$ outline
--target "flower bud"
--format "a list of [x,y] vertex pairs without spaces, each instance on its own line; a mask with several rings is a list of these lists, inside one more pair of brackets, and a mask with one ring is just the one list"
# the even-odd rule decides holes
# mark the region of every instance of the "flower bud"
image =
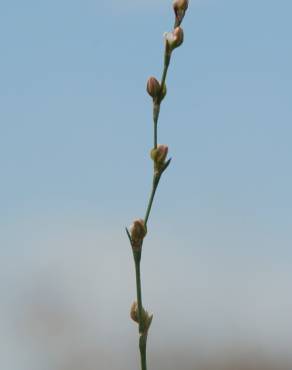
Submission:
[[184,37],[183,29],[181,27],[177,27],[171,32],[165,33],[164,38],[165,36],[166,44],[166,52],[169,54],[176,48],[180,46],[183,43]]
[[150,96],[154,99],[158,97],[160,93],[161,89],[160,84],[155,77],[151,77],[148,79],[147,86],[147,91]]
[[162,88],[160,84],[155,77],[150,77],[147,82],[147,90],[148,94],[152,97],[154,101],[159,102],[164,99],[164,98],[166,94],[166,85],[164,84]]
[[146,235],[147,231],[143,220],[142,219],[138,219],[134,221],[130,229],[130,232],[132,244],[133,249],[139,250],[141,248],[143,240]]
[[188,0],[174,0],[173,3],[173,8],[175,13],[176,19],[176,26],[179,26],[181,23],[184,17],[186,11],[188,7]]
[[132,320],[138,323],[139,323],[138,314],[138,305],[136,301],[134,301],[131,307],[130,314],[130,318],[131,316]]
[[173,3],[173,7],[175,11],[179,10],[183,10],[185,11],[187,10],[189,1],[187,0],[174,0]]
[[131,316],[132,320],[139,324],[142,330],[142,333],[147,333],[148,330],[151,324],[153,317],[153,315],[150,315],[143,307],[142,310],[142,315],[141,322],[140,324],[139,314],[138,305],[136,301],[134,301],[131,307],[130,314],[130,318]]
[[168,146],[164,145],[158,145],[157,148],[153,148],[150,153],[151,157],[154,162],[155,170],[159,172],[162,170],[165,163],[165,160],[167,156],[168,152]]

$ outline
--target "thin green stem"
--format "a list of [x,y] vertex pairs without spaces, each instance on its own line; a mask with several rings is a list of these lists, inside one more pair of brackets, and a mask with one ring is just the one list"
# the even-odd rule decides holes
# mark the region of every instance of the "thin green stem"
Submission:
[[[162,95],[157,100],[153,102],[153,112],[154,132],[154,149],[158,148],[157,147],[157,134],[158,120],[160,111],[160,107],[162,99]],[[165,84],[166,79],[169,65],[171,56],[171,54],[167,52],[167,48],[165,46],[164,63],[164,67],[161,80],[161,95],[163,94],[163,87]]]
[[153,179],[153,183],[151,192],[147,208],[144,220],[145,227],[147,227],[147,224],[150,214],[153,202],[156,191],[157,188],[159,183],[160,177],[160,175],[154,174]]
[[147,337],[147,333],[143,333],[145,334],[140,334],[139,343],[140,354],[141,360],[141,369],[143,370],[147,370],[147,364],[146,353]]
[[[149,218],[153,202],[156,190],[158,186],[161,174],[159,175],[158,175],[154,173],[153,180],[153,184],[145,216],[144,220],[145,226],[147,226],[148,218]],[[154,132],[154,149],[158,148],[157,147],[157,131],[158,121],[160,110],[161,101],[161,97],[157,101],[153,103],[153,110]],[[161,80],[161,88],[163,89],[166,79],[169,65],[170,63],[171,55],[172,54],[167,52],[167,48],[165,46],[164,63],[164,67]],[[161,94],[162,94],[162,90],[161,90]]]
[[153,104],[153,112],[154,130],[154,147],[156,150],[157,146],[157,127],[159,115],[160,109],[160,102],[159,104],[155,102]]
[[141,257],[141,250],[137,251],[133,251],[133,253],[135,264],[136,281],[137,303],[138,307],[139,327],[139,334],[140,332],[139,344],[141,363],[141,370],[147,370],[146,354],[147,336],[147,332],[143,326],[143,322],[142,318],[143,314],[142,295],[141,282],[140,263]]
[[165,46],[164,63],[164,67],[161,80],[161,86],[163,87],[165,83],[167,75],[168,69],[170,62],[171,57],[171,53],[168,52],[166,47]]
[[[134,249],[129,231],[126,229],[129,240],[132,245],[135,264],[136,288],[138,312],[139,330],[139,344],[141,363],[141,370],[147,370],[146,351],[148,330],[151,323],[152,316],[148,325],[143,318],[145,314],[142,303],[142,298],[141,277],[140,266],[142,247],[142,242],[139,249]],[[165,88],[165,83],[170,62],[171,56],[171,51],[165,43],[164,62],[164,66],[161,81],[161,85],[160,93],[153,103],[153,115],[154,131],[153,135],[154,143],[154,149],[157,149],[157,139],[158,135],[157,131],[161,102],[166,92]],[[170,158],[158,172],[154,162],[154,170],[152,186],[144,220],[144,226],[147,227],[147,223],[150,215],[155,195],[162,173],[165,171],[169,164],[171,159]]]
[[139,331],[141,331],[141,326],[142,320],[139,319],[142,317],[143,308],[142,303],[142,298],[141,281],[140,264],[141,254],[141,250],[139,251],[133,251],[135,264],[136,284],[137,302],[138,306],[139,322]]

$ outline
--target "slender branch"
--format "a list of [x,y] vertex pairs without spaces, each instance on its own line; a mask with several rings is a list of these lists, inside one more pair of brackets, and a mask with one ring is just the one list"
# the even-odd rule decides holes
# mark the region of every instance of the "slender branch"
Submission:
[[140,336],[139,341],[140,356],[141,362],[141,369],[143,370],[147,370],[146,354],[147,336],[147,331],[145,330],[144,323],[143,318],[142,320],[143,314],[142,296],[141,281],[140,262],[141,258],[141,250],[137,251],[133,251],[133,253],[135,264],[136,284],[137,302],[138,308],[139,328],[139,332]]
[[[164,65],[160,84],[154,77],[149,78],[147,85],[147,90],[149,94],[153,99],[153,135],[154,147],[151,152],[151,157],[154,163],[154,169],[152,187],[148,203],[144,220],[140,219],[134,221],[133,225],[130,233],[126,227],[126,231],[132,248],[135,265],[136,287],[137,302],[134,302],[131,309],[131,316],[133,320],[139,324],[139,344],[141,364],[141,370],[147,370],[146,353],[148,330],[151,324],[153,315],[149,315],[147,311],[144,310],[142,302],[141,274],[140,267],[143,240],[147,232],[147,226],[157,188],[159,184],[162,175],[170,163],[171,159],[166,160],[168,149],[167,145],[158,145],[158,122],[161,103],[166,94],[166,87],[165,83],[173,49],[181,45],[183,41],[183,31],[179,28],[175,28],[172,33],[168,33],[165,40]],[[173,5],[176,17],[175,27],[179,26],[184,16],[184,13],[188,6],[188,0],[181,0],[183,1],[174,0]]]
[[160,107],[162,99],[163,89],[166,80],[168,69],[170,62],[171,54],[167,52],[167,48],[165,45],[164,60],[164,67],[161,79],[161,84],[160,82],[161,89],[160,96],[157,101],[153,101],[153,112],[154,132],[154,147],[156,150],[157,146],[157,132],[158,120],[160,111]]
[[157,146],[157,128],[159,115],[160,109],[160,102],[159,104],[155,103],[153,103],[153,112],[154,130],[154,147],[156,150]]
[[139,343],[140,354],[141,360],[141,369],[143,370],[147,370],[147,363],[146,354],[147,336],[147,332],[143,334],[140,334]]
[[139,251],[133,251],[133,253],[135,264],[136,285],[137,301],[138,306],[139,324],[139,332],[143,331],[142,324],[142,320],[140,319],[142,316],[143,309],[142,300],[141,279],[140,266],[141,254],[141,250]]
[[[147,226],[148,218],[149,218],[153,202],[157,187],[158,187],[159,181],[162,173],[161,172],[158,176],[155,172],[153,178],[153,183],[149,201],[148,204],[145,217],[144,220],[145,226]],[[154,149],[158,148],[157,147],[157,129],[161,103],[162,99],[160,95],[160,97],[158,100],[153,102],[153,110],[154,132]],[[171,57],[171,53],[167,53],[167,48],[165,45],[164,60],[164,67],[161,80],[161,95],[163,92],[163,87],[165,84],[166,79],[169,65],[170,63]]]
[[[138,252],[133,250],[135,263],[136,282],[137,300],[139,320],[139,334],[140,332],[139,344],[141,364],[141,370],[147,370],[146,350],[147,344],[147,330],[143,327],[144,323],[142,319],[143,311],[142,299],[141,282],[140,264],[141,254],[141,250]],[[157,147],[157,131],[158,121],[160,110],[161,100],[162,102],[163,87],[165,84],[166,78],[171,56],[171,54],[168,54],[165,47],[164,66],[161,81],[161,95],[158,100],[153,102],[153,111],[154,133],[154,149],[158,148]],[[155,195],[161,176],[164,171],[168,166],[171,160],[167,161],[167,162],[165,167],[158,172],[154,169],[152,188],[145,216],[144,221],[145,228],[147,228],[147,223],[149,218],[153,203]]]
[[157,187],[158,187],[159,181],[161,176],[156,174],[154,174],[153,179],[153,183],[151,192],[150,197],[147,208],[145,216],[144,221],[145,226],[147,227],[147,224],[150,214],[153,202]]
[[167,52],[167,48],[165,45],[164,62],[164,67],[161,80],[161,86],[163,87],[165,83],[167,75],[169,64],[170,64],[171,54]]

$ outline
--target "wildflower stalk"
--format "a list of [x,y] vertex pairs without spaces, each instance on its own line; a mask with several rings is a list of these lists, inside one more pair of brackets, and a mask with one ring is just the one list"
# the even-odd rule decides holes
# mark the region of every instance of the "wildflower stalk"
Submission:
[[141,272],[140,267],[143,242],[147,232],[147,225],[151,211],[154,199],[162,174],[166,170],[170,163],[171,159],[166,160],[169,148],[165,145],[158,145],[158,136],[157,129],[161,103],[166,94],[166,78],[173,50],[181,45],[183,41],[183,31],[180,26],[188,6],[188,0],[174,0],[173,5],[175,16],[175,21],[174,30],[165,35],[164,66],[160,83],[154,77],[150,77],[147,83],[147,90],[153,101],[153,148],[151,151],[151,157],[153,161],[154,169],[153,174],[152,187],[144,219],[135,220],[131,226],[130,231],[126,228],[126,232],[128,236],[132,249],[135,264],[136,290],[137,301],[134,302],[131,308],[130,317],[138,324],[139,336],[139,343],[141,366],[141,370],[147,370],[147,361],[146,352],[148,331],[152,321],[153,315],[150,315],[143,307],[142,301]]
[[154,131],[154,148],[157,148],[157,129],[158,121],[160,110],[160,104],[153,103],[153,113]]
[[[142,317],[143,313],[142,299],[141,278],[140,269],[141,251],[134,251],[133,254],[135,263],[136,285],[137,298],[138,310],[138,318]],[[143,321],[139,319],[139,334],[140,332],[139,345],[140,352],[141,368],[143,370],[147,370],[146,348],[147,340],[147,331],[145,331],[143,325]]]

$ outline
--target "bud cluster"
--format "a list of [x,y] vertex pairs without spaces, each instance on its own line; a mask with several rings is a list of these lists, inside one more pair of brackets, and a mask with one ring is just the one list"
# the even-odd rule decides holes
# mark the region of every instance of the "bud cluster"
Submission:
[[130,229],[131,240],[133,249],[136,250],[140,250],[142,246],[143,240],[147,233],[147,229],[146,228],[143,220],[142,219],[138,219],[134,221]]
[[139,314],[138,305],[136,301],[134,301],[131,307],[130,314],[130,316],[132,319],[134,321],[140,325],[142,325],[141,326],[143,333],[147,333],[148,330],[151,324],[153,317],[152,313],[151,316],[143,307],[142,310],[142,316],[141,321],[140,323]]
[[[170,32],[164,33],[165,45],[165,62],[168,66],[172,51],[183,43],[184,39],[184,34],[183,30],[180,25],[184,17],[186,11],[188,7],[188,0],[173,0],[173,7],[175,15],[175,24],[174,29]],[[163,87],[155,77],[150,77],[147,82],[147,91],[149,95],[153,98],[154,103],[160,103],[165,96],[167,91],[166,86],[163,79]]]

